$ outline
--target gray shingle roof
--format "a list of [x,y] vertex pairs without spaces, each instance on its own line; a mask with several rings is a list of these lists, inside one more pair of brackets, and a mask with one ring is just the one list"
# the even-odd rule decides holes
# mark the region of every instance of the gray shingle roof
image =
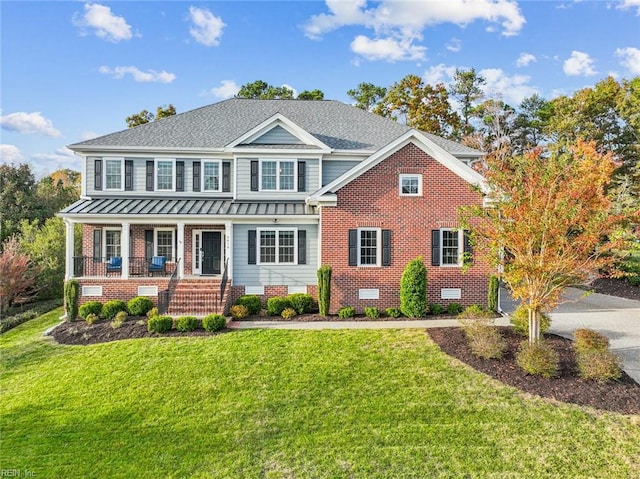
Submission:
[[[331,148],[350,150],[376,150],[389,143],[409,130],[407,126],[337,101],[275,100],[259,100],[234,98],[129,129],[71,145],[70,149],[81,150],[85,147],[108,147],[157,149],[221,149],[276,114],[281,114]],[[477,155],[478,151],[430,134],[433,140],[451,153]]]

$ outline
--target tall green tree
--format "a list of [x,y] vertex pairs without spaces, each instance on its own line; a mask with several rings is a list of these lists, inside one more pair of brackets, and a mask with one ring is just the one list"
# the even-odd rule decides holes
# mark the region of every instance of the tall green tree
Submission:
[[297,99],[302,100],[323,100],[324,98],[324,94],[321,90],[317,89],[310,91],[306,91],[306,90],[298,94]]
[[175,115],[176,111],[175,107],[171,104],[167,106],[158,106],[155,114],[145,109],[138,113],[135,113],[125,118],[128,128],[131,128],[157,120]]
[[373,111],[378,104],[383,100],[387,92],[386,88],[377,86],[371,83],[363,82],[354,89],[347,90],[347,95],[355,101],[355,106],[366,111]]
[[461,127],[458,136],[465,136],[473,133],[474,129],[471,124],[471,120],[474,115],[474,109],[476,105],[484,96],[482,86],[486,84],[486,79],[477,73],[474,68],[467,70],[456,69],[453,77],[453,81],[448,92],[460,103],[461,118],[462,117]]
[[536,93],[530,97],[526,98],[520,103],[514,125],[513,142],[516,152],[522,153],[540,145],[546,139],[545,130],[549,120],[549,103],[543,98]]
[[242,86],[236,95],[237,98],[260,99],[294,99],[294,91],[286,86],[275,87],[262,80],[256,80],[256,81],[248,83]]
[[0,246],[8,238],[17,232],[19,228],[20,221],[24,219],[31,220],[38,218],[41,208],[36,196],[36,181],[29,165],[25,163],[17,166],[9,164],[0,164]]
[[35,197],[39,207],[37,218],[43,221],[53,216],[61,210],[79,199],[80,195],[80,173],[68,169],[68,172],[58,171],[48,176],[41,179],[37,184],[35,193]]

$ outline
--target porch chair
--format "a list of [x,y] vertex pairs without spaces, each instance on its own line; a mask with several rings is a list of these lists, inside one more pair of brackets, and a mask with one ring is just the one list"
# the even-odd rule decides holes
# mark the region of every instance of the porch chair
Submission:
[[106,268],[107,273],[121,273],[122,269],[122,257],[116,256],[109,258]]
[[155,275],[155,273],[159,273],[164,274],[166,269],[166,256],[153,256],[149,264],[148,271],[151,276]]

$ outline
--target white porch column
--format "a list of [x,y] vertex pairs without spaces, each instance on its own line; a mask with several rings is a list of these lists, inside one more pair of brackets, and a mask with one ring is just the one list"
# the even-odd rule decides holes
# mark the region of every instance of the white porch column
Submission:
[[64,220],[66,232],[65,239],[65,280],[73,279],[74,273],[74,223],[66,219]]
[[232,256],[233,240],[233,224],[230,222],[224,222],[225,230],[225,254],[224,258],[228,265],[227,270],[227,278],[232,279],[233,277],[233,260]]
[[185,245],[184,236],[184,232],[185,226],[184,222],[177,222],[177,245],[176,250],[178,265],[178,272],[177,276],[180,280],[184,277]]
[[130,223],[122,223],[121,244],[122,267],[121,278],[124,279],[129,279],[130,249]]

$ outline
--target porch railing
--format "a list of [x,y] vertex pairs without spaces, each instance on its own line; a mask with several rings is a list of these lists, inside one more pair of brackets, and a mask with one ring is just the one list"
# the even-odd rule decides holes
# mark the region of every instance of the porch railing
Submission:
[[176,261],[176,266],[170,277],[169,283],[167,289],[159,292],[158,299],[158,310],[160,314],[166,314],[173,298],[178,281],[177,275],[179,259],[177,263]]
[[224,270],[221,279],[219,301],[221,305],[224,298],[228,279],[228,257],[225,261],[224,266]]
[[[74,277],[118,277],[122,276],[122,263],[106,257],[77,256],[73,258],[74,262]],[[163,270],[150,270],[151,259],[142,257],[129,257],[129,277],[154,276],[166,277],[170,276],[177,271],[177,263],[166,263]]]

